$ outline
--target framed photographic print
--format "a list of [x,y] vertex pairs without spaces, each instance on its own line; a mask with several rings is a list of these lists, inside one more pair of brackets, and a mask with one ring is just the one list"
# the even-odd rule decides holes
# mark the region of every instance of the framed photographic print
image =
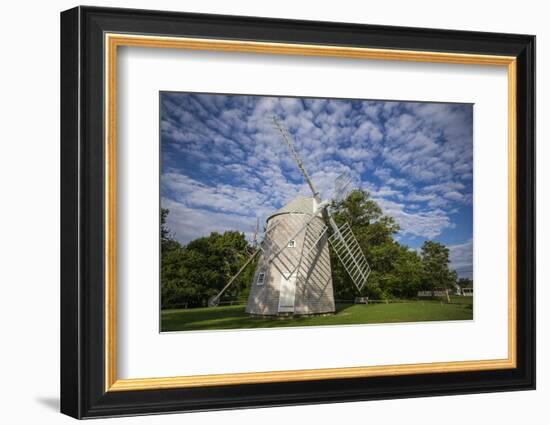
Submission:
[[535,329],[534,36],[87,7],[78,7],[61,13],[61,188],[62,196],[61,367],[61,412],[80,418],[530,389],[535,388]]

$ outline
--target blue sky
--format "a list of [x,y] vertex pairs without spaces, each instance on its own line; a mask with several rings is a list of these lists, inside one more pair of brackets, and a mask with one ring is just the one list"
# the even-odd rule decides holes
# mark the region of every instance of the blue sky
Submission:
[[258,215],[262,225],[270,214],[298,195],[311,196],[309,189],[269,118],[277,115],[289,131],[310,175],[324,199],[331,195],[335,178],[344,171],[354,177],[353,185],[369,191],[385,212],[394,217],[401,227],[397,240],[417,250],[426,239],[440,241],[450,247],[452,267],[462,276],[472,277],[472,136],[473,108],[471,104],[457,104],[233,95],[221,95],[163,92],[161,98],[161,205],[170,209],[168,225],[176,238],[183,243],[214,231],[241,230],[250,237]]

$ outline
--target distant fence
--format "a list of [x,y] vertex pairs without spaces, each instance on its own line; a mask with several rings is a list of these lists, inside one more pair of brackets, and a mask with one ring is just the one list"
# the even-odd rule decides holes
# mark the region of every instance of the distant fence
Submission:
[[435,290],[433,291],[419,291],[417,295],[420,298],[441,297],[446,297],[448,294],[448,292],[444,290]]
[[229,306],[236,305],[245,305],[246,303],[246,301],[237,299],[233,300],[221,300],[218,305],[225,305]]
[[[409,303],[413,303],[421,301],[432,302],[438,301],[447,303],[446,300],[439,297],[434,298],[422,298],[400,299],[387,299],[383,300],[375,299],[362,300],[348,299],[336,299],[334,303],[341,304],[390,304]],[[451,302],[447,304],[455,304],[452,300],[453,296],[454,295],[450,295]]]
[[[358,297],[354,299],[335,299],[335,303],[340,304],[384,304],[407,303],[422,301],[440,301],[442,298],[446,298],[445,291],[421,291],[427,293],[414,298],[406,299],[387,299],[383,300],[377,299],[371,299],[367,297]],[[246,300],[234,298],[236,299],[224,299],[219,302],[218,306],[227,306],[246,305]],[[174,309],[185,309],[190,308],[187,303],[177,303],[179,304],[174,304],[169,308]],[[450,294],[451,298],[456,295]],[[203,307],[207,307],[206,303]],[[453,304],[452,301],[449,303]]]
[[[218,304],[220,306],[246,305],[246,300],[238,299],[231,299],[227,300],[220,300]],[[180,309],[195,308],[208,307],[208,305],[206,301],[204,301],[202,306],[197,306],[189,307],[189,303],[181,303],[171,304],[170,309]]]

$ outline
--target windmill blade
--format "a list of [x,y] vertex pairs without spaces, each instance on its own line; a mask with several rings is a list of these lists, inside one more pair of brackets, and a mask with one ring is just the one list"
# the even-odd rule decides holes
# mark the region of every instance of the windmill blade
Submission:
[[233,275],[226,285],[222,289],[218,294],[212,297],[208,301],[208,307],[214,307],[218,305],[221,297],[223,294],[240,275],[245,269],[253,260],[260,251],[256,249],[249,257],[247,261],[240,268],[235,275]]
[[287,129],[283,125],[274,115],[273,119],[273,123],[275,127],[280,133],[292,156],[296,162],[298,166],[310,188],[316,201],[320,203],[320,195],[315,187],[313,182],[308,174],[302,161],[295,148]]
[[335,230],[333,234],[329,237],[329,241],[344,268],[359,291],[361,291],[364,286],[367,282],[371,269],[357,240],[348,222],[338,228],[334,223]]
[[352,178],[350,173],[345,172],[336,177],[334,184],[334,188],[333,193],[331,198],[335,201],[339,202],[346,198],[349,193],[351,188]]
[[252,243],[253,249],[257,249],[257,238],[259,230],[259,217],[256,217],[256,225],[253,236],[253,240]]

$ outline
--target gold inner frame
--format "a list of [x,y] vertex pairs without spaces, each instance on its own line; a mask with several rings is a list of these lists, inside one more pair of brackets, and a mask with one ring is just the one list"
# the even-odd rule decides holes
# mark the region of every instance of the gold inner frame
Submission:
[[[515,368],[517,364],[516,351],[516,255],[517,251],[516,206],[516,84],[516,57],[502,56],[365,48],[208,39],[168,37],[106,33],[104,41],[105,51],[105,219],[105,391],[122,391],[260,383],[400,375],[505,369]],[[507,68],[508,76],[508,357],[504,359],[352,367],[206,375],[118,379],[116,369],[117,356],[116,293],[117,235],[116,222],[116,182],[117,48],[121,46],[240,52],[271,54],[317,56],[400,61],[502,66]]]

